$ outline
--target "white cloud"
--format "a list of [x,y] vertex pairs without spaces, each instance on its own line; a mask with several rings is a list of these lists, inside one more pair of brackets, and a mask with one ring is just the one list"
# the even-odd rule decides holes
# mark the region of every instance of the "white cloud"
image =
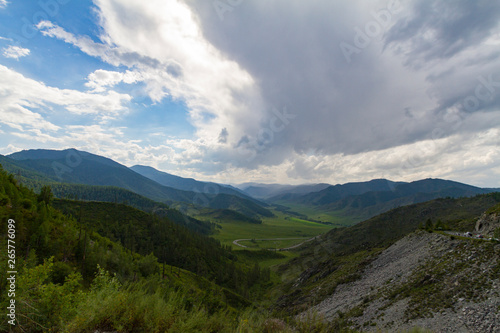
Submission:
[[0,0],[0,9],[6,8],[9,2],[6,0]]
[[[13,128],[22,131],[25,129],[25,125],[31,128],[41,129],[49,131],[57,131],[59,127],[43,119],[43,117],[39,114],[31,111],[24,107],[20,105],[10,104],[12,105],[3,105],[0,109],[0,113],[1,117],[0,122]],[[2,101],[1,97],[0,101]]]
[[[26,110],[33,112],[38,107],[56,102],[71,112],[99,114],[97,100],[102,97],[110,104],[104,108],[112,118],[127,101],[111,90],[115,85],[140,83],[153,101],[159,103],[168,98],[184,101],[189,109],[190,122],[198,129],[194,138],[170,138],[156,147],[132,140],[106,127],[71,128],[78,134],[65,138],[77,147],[86,147],[80,140],[102,139],[87,148],[126,163],[150,164],[181,175],[227,182],[252,180],[274,182],[328,181],[333,183],[384,177],[396,180],[411,180],[427,177],[445,177],[485,185],[499,174],[498,134],[500,102],[500,63],[497,56],[498,28],[498,5],[491,3],[491,11],[470,2],[461,2],[456,11],[453,4],[440,3],[436,6],[421,0],[412,0],[402,4],[403,10],[392,17],[385,31],[374,38],[348,64],[339,47],[342,40],[353,44],[357,28],[376,21],[372,12],[386,7],[390,0],[338,2],[326,1],[278,0],[270,2],[249,1],[227,13],[222,22],[209,1],[154,0],[143,3],[131,0],[95,0],[101,27],[97,42],[89,37],[76,35],[46,20],[37,26],[45,36],[60,39],[121,70],[96,70],[87,76],[88,93],[72,92],[73,105],[54,97],[41,101],[32,96],[28,98],[17,97]],[[275,116],[269,106],[286,107],[297,117],[280,131],[270,131],[270,122]],[[464,101],[477,95],[478,77],[487,78],[492,72],[494,84],[480,86],[481,94],[493,89],[489,100],[481,99],[473,111],[464,110]],[[456,26],[455,18],[468,18]],[[64,95],[61,89],[55,95]]]
[[20,57],[24,57],[30,54],[30,50],[28,49],[17,46],[12,46],[12,45],[3,49],[3,56],[7,58],[19,59]]
[[[43,115],[53,113],[60,113],[62,120],[70,114],[81,115],[93,115],[97,117],[110,116],[115,116],[119,113],[127,110],[126,105],[130,100],[130,96],[110,91],[105,94],[92,94],[66,89],[60,89],[47,86],[43,83],[30,79],[15,71],[0,65],[0,122],[18,130],[37,129],[47,131],[57,131],[61,127],[46,120]],[[55,108],[62,108],[60,111]]]
[[234,168],[229,165],[226,170],[211,176],[201,173],[195,173],[190,176],[203,177],[208,180],[237,184],[243,181],[252,181],[272,183],[290,183],[294,184],[324,182],[335,184],[357,181],[365,181],[377,178],[385,178],[396,181],[411,181],[427,178],[439,178],[455,180],[483,187],[498,187],[498,177],[500,173],[500,129],[490,129],[473,135],[459,134],[443,139],[423,141],[382,150],[348,155],[341,154],[323,155],[316,153],[306,154],[292,153],[280,164],[272,166],[262,166],[252,169]]
[[108,88],[110,88],[121,82],[131,84],[145,80],[144,79],[141,73],[133,71],[127,71],[124,73],[112,71],[102,70],[96,70],[87,77],[88,82],[85,85],[90,88],[91,88],[93,92],[104,92]]
[[[38,27],[44,35],[60,39],[77,47],[86,54],[97,57],[115,66],[125,66],[130,69],[125,73],[99,71],[89,75],[87,86],[95,91],[100,91],[126,79],[128,75],[133,75],[133,82],[140,81],[144,83],[146,92],[153,101],[160,102],[167,96],[185,102],[189,110],[189,119],[197,130],[197,136],[211,142],[214,150],[223,145],[235,145],[246,134],[257,135],[265,109],[257,84],[250,75],[235,62],[229,59],[206,41],[198,23],[187,5],[177,0],[162,1],[158,0],[140,3],[133,1],[95,0],[104,32],[100,37],[103,43],[97,43],[85,36],[76,36],[49,22],[41,22]],[[227,132],[227,140],[219,141],[219,134],[224,127]]]

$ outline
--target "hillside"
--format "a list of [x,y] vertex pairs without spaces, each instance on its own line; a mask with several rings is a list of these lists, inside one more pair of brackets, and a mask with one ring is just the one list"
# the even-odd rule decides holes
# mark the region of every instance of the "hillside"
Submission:
[[258,201],[238,190],[232,187],[211,182],[204,182],[189,178],[185,178],[181,177],[157,170],[148,166],[137,165],[130,167],[130,169],[162,185],[186,191],[217,194],[228,194],[243,198],[247,200],[253,201],[261,205],[267,206],[266,204]]
[[204,212],[200,212],[199,216],[200,215],[213,221],[217,223],[221,221],[226,221],[239,222],[255,224],[261,224],[262,222],[261,220],[250,218],[233,210],[225,209],[218,209],[216,210],[209,210]]
[[377,179],[366,182],[361,182],[349,183],[341,185],[330,186],[320,191],[314,192],[299,196],[295,195],[291,197],[287,194],[284,194],[280,196],[276,196],[269,199],[271,202],[283,200],[284,199],[307,204],[318,205],[316,206],[326,205],[349,196],[361,194],[374,191],[390,191],[394,189],[398,183],[383,179]]
[[314,210],[331,214],[340,213],[344,216],[354,218],[361,221],[398,207],[427,201],[439,198],[452,197],[450,198],[468,197],[480,194],[495,192],[495,189],[484,189],[452,181],[437,179],[426,179],[409,183],[395,182],[381,179],[367,182],[353,183],[331,186],[321,191],[299,196],[292,194],[284,194],[270,199],[270,201],[296,209],[301,212],[297,205],[304,207],[310,207]]
[[237,186],[241,189],[247,194],[255,198],[267,200],[267,199],[278,196],[282,194],[304,195],[308,193],[320,191],[330,186],[329,184],[325,184],[323,183],[319,184],[303,185],[292,185],[270,184],[248,183],[244,183]]
[[[9,238],[9,258],[6,251],[0,251],[0,261],[3,267],[7,267],[7,260],[16,269],[15,297],[1,292],[0,303],[4,309],[15,300],[15,332],[77,332],[103,330],[136,331],[201,329],[208,330],[211,325],[217,325],[221,331],[232,332],[234,325],[218,321],[218,317],[237,316],[235,307],[243,308],[249,303],[231,290],[218,286],[204,277],[173,266],[159,265],[157,258],[151,254],[141,255],[95,232],[90,225],[80,223],[52,207],[50,192],[45,189],[38,194],[17,183],[13,176],[0,169],[0,224],[1,228],[0,243],[5,250]],[[1,270],[0,290],[7,290],[7,270]],[[13,329],[4,319],[0,323],[0,331],[8,331]],[[118,218],[113,210],[107,210],[110,219]],[[142,219],[148,216],[137,212],[136,217]],[[13,235],[8,237],[7,230],[14,230]]]
[[212,238],[191,232],[190,230],[172,222],[168,218],[160,218],[125,205],[101,202],[83,202],[68,200],[54,200],[54,207],[66,214],[74,217],[83,225],[88,227],[113,241],[118,242],[126,248],[143,255],[154,254],[160,262],[182,268],[205,277],[221,286],[225,286],[245,294],[252,285],[243,277],[245,273],[232,262],[236,260],[235,255],[220,245],[220,243]]
[[373,191],[354,196],[350,196],[336,202],[327,205],[328,209],[333,210],[342,210],[345,212],[356,212],[368,217],[374,216],[394,208],[406,205],[418,203],[440,198],[444,198],[448,197],[452,198],[469,197],[481,194],[494,192],[494,190],[488,189],[484,189],[456,182],[437,179],[426,179],[409,183],[397,185],[392,191]]
[[361,272],[388,247],[400,239],[422,227],[429,221],[434,225],[446,225],[453,230],[466,231],[474,230],[477,218],[484,212],[500,202],[500,196],[498,192],[469,198],[451,199],[438,199],[423,203],[397,208],[351,227],[334,229],[324,235],[318,239],[302,247],[300,256],[281,266],[279,270],[286,282],[282,288],[286,295],[277,302],[277,308],[285,308],[289,311],[301,312],[312,304],[318,304],[331,295],[337,286],[358,280],[361,276]]
[[44,183],[48,183],[56,181],[56,179],[38,172],[37,171],[24,166],[19,162],[15,160],[2,155],[0,155],[0,163],[3,169],[8,172],[16,176],[17,179],[21,181],[26,185],[30,187],[34,184]]
[[[175,209],[171,208],[166,204],[158,202],[124,189],[110,186],[97,186],[59,183],[48,183],[55,197],[61,199],[75,199],[83,201],[90,201],[105,202],[119,204],[124,204],[146,212],[154,214],[160,217],[166,217],[171,221],[177,224],[182,225],[191,230],[207,235],[212,232],[212,226],[208,223],[203,222],[186,215]],[[39,191],[43,183],[35,183],[34,190]]]
[[177,202],[219,209],[233,209],[252,218],[260,215],[267,216],[272,215],[272,213],[254,201],[227,194],[206,194],[180,190],[171,187],[163,186],[152,180],[139,174],[123,165],[104,157],[71,149],[62,151],[50,150],[28,150],[12,154],[7,157],[16,162],[14,163],[31,172],[30,175],[39,174],[54,181],[72,184],[77,184],[97,186],[112,186],[125,189],[159,202],[170,204]]
[[500,302],[500,245],[487,242],[453,238],[445,235],[420,231],[407,236],[386,249],[361,271],[357,280],[340,285],[323,301],[310,310],[330,321],[339,321],[340,316],[345,325],[368,331],[400,331],[417,326],[436,332],[495,332],[500,324],[498,309]]

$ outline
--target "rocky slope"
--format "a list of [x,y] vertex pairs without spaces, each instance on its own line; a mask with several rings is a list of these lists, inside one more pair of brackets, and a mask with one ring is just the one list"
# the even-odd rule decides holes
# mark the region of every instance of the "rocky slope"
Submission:
[[478,233],[482,234],[486,237],[493,237],[495,232],[495,231],[500,229],[500,215],[497,213],[493,213],[489,214],[487,213],[482,215],[480,219],[476,222],[475,231]]
[[362,331],[401,331],[417,326],[436,332],[500,332],[500,244],[481,240],[468,239],[442,234],[418,231],[403,238],[385,250],[364,269],[356,281],[339,285],[331,295],[319,304],[311,308],[311,312],[321,314],[327,321],[348,321],[352,327]]

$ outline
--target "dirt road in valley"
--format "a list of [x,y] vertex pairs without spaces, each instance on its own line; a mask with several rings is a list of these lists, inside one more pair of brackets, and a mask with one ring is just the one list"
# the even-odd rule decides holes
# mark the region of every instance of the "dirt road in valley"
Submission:
[[305,237],[299,238],[282,238],[262,239],[238,239],[233,241],[233,244],[244,248],[248,248],[249,247],[238,243],[244,241],[253,241],[251,240],[258,241],[268,241],[289,240],[302,240],[304,239],[304,241],[298,244],[289,247],[276,249],[270,249],[268,250],[273,250],[284,251],[296,248],[307,242],[311,241],[315,239],[320,236],[314,236],[316,237],[309,238],[303,238]]

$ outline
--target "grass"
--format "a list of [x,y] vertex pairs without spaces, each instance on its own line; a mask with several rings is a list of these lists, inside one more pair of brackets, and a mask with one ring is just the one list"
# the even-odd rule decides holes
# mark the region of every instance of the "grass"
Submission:
[[[311,238],[327,232],[336,226],[306,220],[293,217],[285,213],[273,210],[275,217],[265,218],[262,219],[262,224],[254,224],[226,219],[217,220],[217,223],[220,227],[213,237],[218,240],[224,245],[230,246],[238,253],[243,250],[260,251],[265,249],[290,247]],[[261,267],[270,267],[278,265],[298,256],[294,251],[279,251],[284,255],[280,258],[264,258],[258,260]],[[243,239],[273,239],[275,238],[295,238],[295,239],[272,241],[242,241],[238,243],[249,247],[245,248],[232,244],[234,240]],[[207,221],[206,216],[196,216],[201,220]]]
[[[222,220],[218,223],[222,227],[213,237],[219,240],[222,244],[231,246],[235,249],[241,248],[233,244],[233,241],[239,239],[262,239],[285,238],[311,238],[331,230],[334,226],[290,217],[283,213],[274,211],[275,217],[267,218],[263,218],[262,223],[258,225],[248,223],[234,222],[230,220]],[[291,242],[292,246],[298,242]],[[302,241],[298,240],[299,244]],[[265,247],[260,246],[261,249]]]
[[318,223],[321,224],[325,224],[323,223],[318,222],[314,221],[311,221],[294,217],[289,217],[285,219],[287,219],[291,221],[296,222],[312,225],[317,225]]
[[286,248],[302,243],[306,241],[311,238],[306,237],[306,238],[295,239],[297,238],[278,240],[254,240],[242,241],[238,242],[238,243],[247,247],[248,248],[273,249],[279,249]]
[[275,202],[278,204],[287,207],[292,211],[296,212],[302,215],[307,216],[310,220],[331,223],[337,227],[350,226],[364,219],[362,218],[357,218],[345,213],[341,210],[335,211],[330,211],[322,209],[316,206],[299,204],[295,203],[291,203],[286,201],[279,202]]
[[[266,268],[276,267],[276,266],[281,264],[285,261],[298,257],[299,254],[297,252],[287,251],[283,251],[281,252],[277,252],[282,254],[286,257],[283,259],[271,259],[260,261],[259,263],[261,267]],[[280,280],[281,282],[281,277]]]
[[486,213],[489,214],[500,214],[500,204],[498,204],[494,206],[489,209]]
[[[241,260],[245,260],[250,263],[258,262],[261,268],[269,268],[275,266],[293,258],[295,258],[299,256],[298,252],[288,251],[283,251],[273,252],[275,251],[248,249],[242,249],[240,250],[236,250],[235,252]],[[277,281],[281,281],[279,278]]]

